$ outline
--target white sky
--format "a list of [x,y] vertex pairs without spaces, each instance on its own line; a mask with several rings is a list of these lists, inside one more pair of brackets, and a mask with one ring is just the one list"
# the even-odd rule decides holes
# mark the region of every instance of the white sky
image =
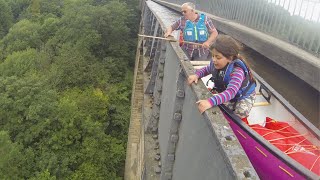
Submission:
[[300,16],[308,20],[317,21],[315,22],[320,22],[320,0],[266,0],[269,2],[274,3],[278,5],[283,6],[284,4],[284,9],[288,10],[291,15],[299,15],[300,12]]

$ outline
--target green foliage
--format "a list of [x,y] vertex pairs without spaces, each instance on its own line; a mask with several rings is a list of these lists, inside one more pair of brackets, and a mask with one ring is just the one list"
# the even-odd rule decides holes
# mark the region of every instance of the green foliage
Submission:
[[40,14],[40,0],[31,0],[31,7],[30,5],[31,12],[33,16],[39,16]]
[[30,178],[30,180],[56,180],[56,177],[55,176],[51,176],[50,172],[47,170],[46,170],[42,172],[37,174],[35,177]]
[[45,19],[39,31],[39,34],[41,38],[42,43],[43,42],[47,42],[51,37],[55,36],[56,31],[59,29],[60,21],[60,19],[52,17],[47,17],[49,18]]
[[[64,179],[122,179],[124,166],[127,136],[130,114],[130,104],[132,80],[132,71],[129,65],[134,59],[134,45],[136,40],[132,38],[138,27],[138,13],[133,5],[137,2],[125,1],[61,0],[0,0],[0,5],[4,2],[9,5],[0,7],[12,13],[16,22],[0,41],[0,156],[0,179],[41,179],[45,180]],[[7,15],[6,22],[13,22]],[[5,11],[0,11],[0,15],[4,14]],[[4,29],[0,24],[0,31]]]
[[126,142],[127,134],[122,132],[127,132],[127,130],[129,126],[129,121],[126,120],[131,118],[130,117],[130,102],[132,86],[132,82],[130,81],[132,78],[132,74],[128,73],[126,77],[124,77],[128,80],[125,81],[128,83],[120,83],[109,87],[108,89],[110,100],[110,105],[108,108],[108,115],[107,120],[108,118],[108,123],[106,129],[105,128],[106,133],[107,133],[122,140]]
[[50,89],[38,76],[30,76],[21,78],[17,78],[16,76],[5,78],[0,78],[0,96],[1,100],[0,104],[2,108],[0,110],[0,120],[4,129],[8,130],[12,139],[22,144],[27,147],[39,141],[42,136],[47,133],[47,130],[50,126],[51,120],[55,117],[56,109],[55,103],[57,98],[55,91]]
[[129,58],[128,49],[129,29],[126,24],[128,20],[128,14],[129,12],[125,4],[113,1],[106,5],[97,7],[88,4],[80,6],[76,4],[67,5],[68,11],[65,11],[61,21],[63,28],[58,30],[55,37],[50,40],[47,45],[56,54],[57,49],[67,42],[74,44],[83,48],[88,48],[91,52],[93,54],[100,59],[106,56],[121,57]]
[[18,21],[21,14],[24,14],[25,10],[28,8],[31,1],[32,0],[6,0],[8,3],[10,7],[13,14],[13,17],[16,22]]
[[24,171],[25,174],[26,169],[23,165],[25,160],[23,155],[21,152],[23,148],[17,143],[12,143],[8,134],[6,131],[0,131],[0,156],[1,154],[0,163],[0,179],[23,179],[23,177],[21,171]]
[[5,61],[1,64],[0,65],[0,75],[5,76],[16,76],[21,77],[27,74],[37,73],[37,72],[41,71],[45,71],[48,67],[50,62],[48,62],[48,58],[46,54],[42,52],[38,52],[34,49],[26,49],[28,50],[20,51],[16,51],[7,57]]
[[101,89],[97,88],[96,89],[90,88],[84,90],[80,90],[80,89],[75,88],[73,89],[64,91],[64,93],[62,97],[62,100],[67,100],[71,101],[76,104],[78,113],[90,118],[94,121],[98,121],[102,123],[105,122],[106,112],[107,108],[109,105],[108,98]]
[[90,76],[90,69],[88,69],[89,64],[88,66],[86,59],[90,57],[90,54],[89,54],[84,51],[83,52],[75,51],[75,48],[70,47],[70,45],[64,45],[62,48],[59,56],[55,57],[54,63],[52,64],[51,71],[52,72],[50,76],[52,82],[61,90],[79,86],[84,86],[88,83],[89,83],[93,80]]
[[4,57],[16,51],[26,50],[28,48],[39,48],[41,45],[41,38],[39,35],[39,31],[41,27],[38,23],[34,23],[28,20],[21,20],[12,27],[9,32],[3,39],[1,44],[3,45]]
[[[106,49],[105,53],[104,55],[108,54],[110,56],[119,57],[120,54],[122,58],[123,57],[127,57],[128,45],[127,41],[129,38],[129,29],[126,25],[128,21],[127,13],[129,14],[126,4],[117,2],[118,1],[112,1],[106,5],[99,8],[97,14],[95,14],[95,21],[93,22],[101,36],[102,36],[103,42],[101,45],[101,51]],[[104,17],[105,18],[101,18],[101,16]]]
[[56,54],[60,54],[54,58],[54,63],[52,64],[51,73],[49,77],[53,83],[58,89],[63,90],[68,88],[77,87],[84,87],[89,85],[96,86],[103,88],[109,83],[118,83],[123,81],[126,75],[127,74],[122,73],[127,71],[128,62],[121,58],[116,58],[108,57],[100,61],[95,58],[90,52],[82,47],[73,47],[77,45],[65,44],[61,48],[59,52]]
[[[85,49],[83,50],[89,49],[93,46],[97,46],[101,40],[98,32],[94,29],[90,23],[90,19],[93,17],[82,15],[80,14],[81,10],[75,9],[76,10],[71,9],[66,15],[61,18],[61,24],[59,24],[60,27],[55,34],[55,36],[48,41],[46,45],[47,49],[51,51],[55,55],[59,55],[58,52],[65,42],[74,46],[78,46],[80,50]],[[87,9],[83,7],[84,10]]]
[[13,22],[13,16],[10,8],[5,0],[0,0],[0,39],[4,37],[8,32],[10,27],[12,26]]
[[58,17],[61,17],[62,15],[62,9],[64,5],[64,1],[62,0],[41,0],[40,4],[41,10],[41,14],[52,14]]

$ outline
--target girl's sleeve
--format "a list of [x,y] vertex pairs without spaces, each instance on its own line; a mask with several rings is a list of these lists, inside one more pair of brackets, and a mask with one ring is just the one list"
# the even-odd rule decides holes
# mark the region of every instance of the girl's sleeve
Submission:
[[200,78],[204,77],[210,74],[211,72],[212,67],[213,65],[212,61],[209,62],[211,63],[207,66],[197,70],[196,73],[196,75]]
[[239,67],[235,67],[235,68],[231,74],[230,73],[230,78],[231,78],[229,83],[227,86],[226,90],[220,93],[216,94],[210,98],[208,100],[212,106],[214,106],[222,104],[229,101],[234,98],[241,87],[242,83],[245,78],[244,71]]

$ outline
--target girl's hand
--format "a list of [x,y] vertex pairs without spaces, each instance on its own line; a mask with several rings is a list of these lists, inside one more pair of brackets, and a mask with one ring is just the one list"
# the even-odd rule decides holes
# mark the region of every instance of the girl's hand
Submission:
[[207,100],[200,100],[196,102],[198,104],[198,108],[201,114],[206,110],[212,107],[209,101]]
[[188,78],[188,84],[191,85],[194,81],[196,85],[198,81],[198,76],[196,75],[190,75]]

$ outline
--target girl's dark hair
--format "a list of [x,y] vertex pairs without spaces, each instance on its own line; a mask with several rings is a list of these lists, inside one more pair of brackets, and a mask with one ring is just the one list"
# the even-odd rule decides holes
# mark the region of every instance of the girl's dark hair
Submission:
[[226,35],[218,35],[214,43],[210,46],[210,50],[213,56],[213,49],[214,49],[219,52],[224,56],[227,58],[231,58],[233,60],[239,59],[243,61],[249,69],[249,71],[250,79],[253,80],[253,76],[251,72],[251,69],[249,65],[246,61],[239,53],[243,48],[239,42],[234,39],[230,36]]

